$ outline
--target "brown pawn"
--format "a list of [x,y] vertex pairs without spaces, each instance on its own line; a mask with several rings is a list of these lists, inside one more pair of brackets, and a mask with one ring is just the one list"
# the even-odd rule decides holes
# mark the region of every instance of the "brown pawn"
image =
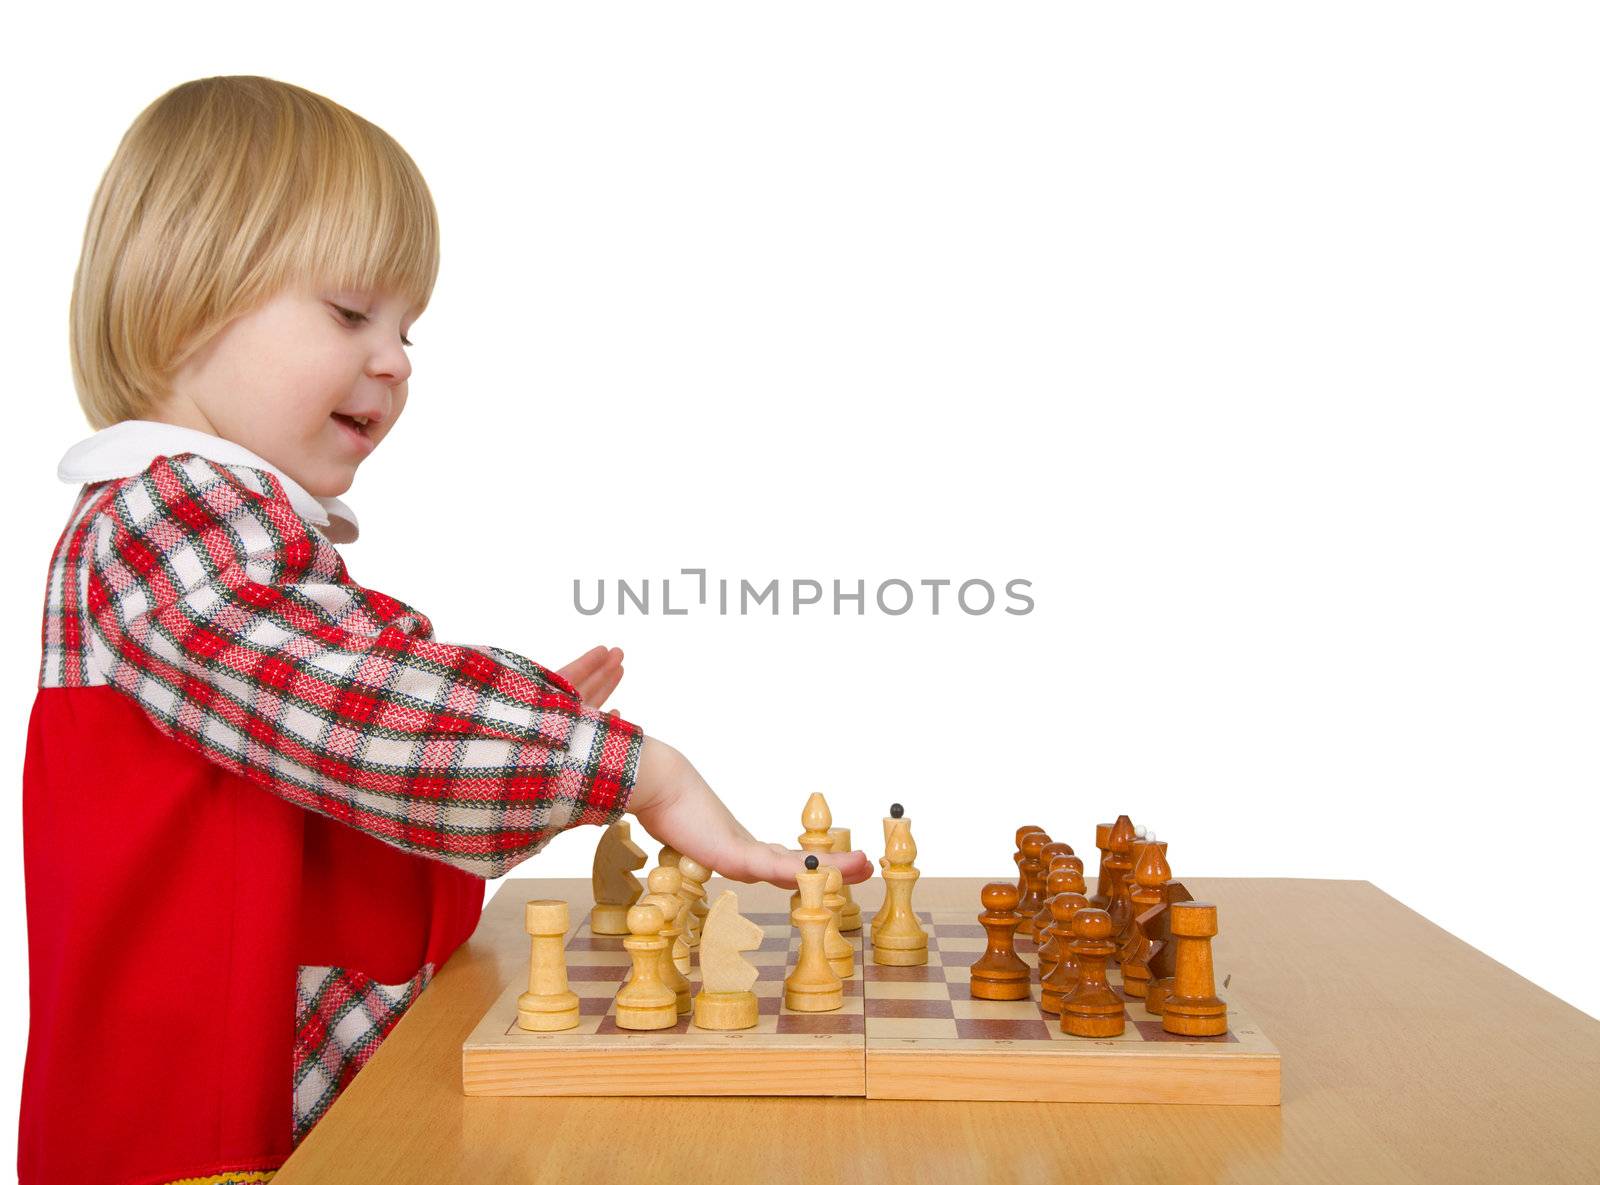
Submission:
[[1040,870],[1041,898],[1040,903],[1034,914],[1032,930],[1037,942],[1042,931],[1050,926],[1050,917],[1048,909],[1048,897],[1052,895],[1052,891],[1049,887],[1049,874],[1054,871],[1056,861],[1073,858],[1070,845],[1057,841],[1053,841],[1042,847],[1040,855]]
[[[1083,882],[1083,861],[1076,856],[1057,856],[1050,860],[1050,867],[1045,874],[1045,903],[1034,916],[1034,942],[1038,942],[1038,936],[1050,926],[1050,898],[1061,892],[1088,892],[1088,887]],[[1049,880],[1063,868],[1070,868],[1073,877],[1065,883]]]
[[1066,1034],[1080,1037],[1103,1038],[1121,1035],[1126,1030],[1123,1000],[1109,985],[1106,974],[1106,962],[1115,949],[1108,940],[1111,930],[1111,920],[1107,911],[1091,907],[1078,909],[1073,916],[1071,925],[1074,938],[1070,948],[1080,967],[1078,982],[1061,1001],[1061,1029]]
[[1038,980],[1042,984],[1049,971],[1060,959],[1062,947],[1055,934],[1052,910],[1056,894],[1047,894],[1041,913],[1052,920],[1047,923],[1041,923],[1038,919],[1040,915],[1035,915],[1035,927],[1036,961]]
[[1106,869],[1106,862],[1110,855],[1109,837],[1114,824],[1108,823],[1096,824],[1096,836],[1095,843],[1100,852],[1100,858],[1097,873],[1096,892],[1090,896],[1091,905],[1097,908],[1105,908],[1109,902],[1109,882]]
[[1026,893],[1026,881],[1022,871],[1022,863],[1025,858],[1022,848],[1024,838],[1029,834],[1036,831],[1043,832],[1042,828],[1032,825],[1027,825],[1017,829],[1015,836],[1015,845],[1016,849],[1013,859],[1018,869],[1018,881],[1016,886],[1020,897]]
[[[1038,947],[1040,981],[1065,958],[1075,964],[1070,951],[1071,934],[1070,927],[1059,926],[1054,920],[1052,899],[1052,913],[1049,931],[1045,942]],[[1070,882],[1066,889],[1054,896],[1066,895],[1083,899],[1074,903],[1079,907],[1087,906],[1088,898],[1083,895],[1082,879],[1078,876],[1075,889]]]
[[1041,853],[1045,845],[1052,841],[1044,831],[1035,831],[1024,837],[1022,843],[1023,859],[1020,866],[1023,873],[1025,890],[1018,904],[1018,912],[1022,916],[1017,932],[1031,938],[1033,931],[1033,917],[1040,908],[1043,898],[1043,878],[1044,870],[1041,860]]
[[1217,932],[1217,910],[1215,904],[1191,901],[1172,905],[1170,924],[1173,939],[1177,944],[1176,966],[1173,985],[1165,1001],[1162,1014],[1164,1031],[1185,1036],[1214,1036],[1227,1032],[1227,1005],[1215,995],[1211,948],[1211,939]]
[[1057,856],[1070,856],[1074,854],[1072,846],[1062,841],[1051,841],[1041,847],[1040,858],[1042,872],[1047,874]]
[[1152,975],[1148,962],[1160,948],[1157,934],[1146,933],[1146,920],[1155,921],[1158,916],[1154,911],[1164,904],[1164,887],[1172,872],[1165,858],[1166,842],[1151,840],[1141,845],[1139,861],[1134,869],[1131,901],[1134,917],[1129,939],[1120,952],[1124,993],[1133,998],[1145,997]]
[[1128,899],[1126,877],[1133,867],[1130,856],[1135,834],[1129,815],[1120,815],[1108,836],[1109,854],[1105,863],[1105,885],[1102,890],[1107,894],[1106,910],[1111,917],[1114,935],[1123,934],[1131,915],[1131,904]]
[[1076,985],[1080,977],[1081,967],[1070,946],[1073,917],[1081,910],[1089,908],[1087,898],[1080,893],[1064,892],[1052,897],[1052,938],[1048,946],[1060,951],[1047,970],[1041,961],[1041,1010],[1053,1015],[1060,1014],[1063,999]]
[[1045,865],[1039,854],[1045,850],[1045,844],[1050,842],[1050,834],[1036,830],[1022,837],[1022,863],[1018,866],[1022,871],[1022,895],[1015,909],[1023,918],[1015,932],[1031,937],[1034,932],[1034,916],[1045,898]]
[[1045,880],[1044,899],[1040,909],[1035,915],[1033,928],[1035,941],[1040,949],[1042,967],[1042,948],[1050,938],[1050,928],[1053,924],[1050,899],[1058,893],[1076,891],[1073,886],[1074,875],[1066,868],[1051,869]]
[[985,884],[980,894],[984,910],[978,917],[987,934],[986,951],[970,967],[970,993],[973,998],[991,1000],[1022,1000],[1030,997],[1031,971],[1027,963],[1016,955],[1013,945],[1013,934],[1021,919],[1015,911],[1019,897],[1016,887],[1007,882]]

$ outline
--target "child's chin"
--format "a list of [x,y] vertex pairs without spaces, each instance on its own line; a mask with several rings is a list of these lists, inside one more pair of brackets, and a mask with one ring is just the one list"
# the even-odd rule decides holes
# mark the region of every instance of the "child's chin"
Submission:
[[356,471],[362,459],[354,459],[331,466],[315,475],[312,479],[303,484],[307,492],[319,497],[336,497],[342,495],[351,488]]

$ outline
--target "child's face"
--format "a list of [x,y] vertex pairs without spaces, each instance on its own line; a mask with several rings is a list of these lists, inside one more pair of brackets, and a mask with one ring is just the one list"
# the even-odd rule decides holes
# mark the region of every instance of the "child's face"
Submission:
[[[172,397],[146,417],[192,427],[238,443],[280,468],[313,495],[337,496],[350,488],[358,465],[393,428],[405,405],[411,365],[402,344],[419,310],[403,308],[399,297],[385,293],[304,288],[287,290],[232,322],[175,375]],[[368,417],[364,430],[333,417],[335,412]]]

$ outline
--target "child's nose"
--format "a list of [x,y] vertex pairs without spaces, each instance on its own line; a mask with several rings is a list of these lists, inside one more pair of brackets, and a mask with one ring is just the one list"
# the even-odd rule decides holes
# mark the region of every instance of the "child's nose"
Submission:
[[369,376],[392,387],[404,382],[409,378],[412,368],[410,359],[397,344],[379,354],[374,355],[368,370]]

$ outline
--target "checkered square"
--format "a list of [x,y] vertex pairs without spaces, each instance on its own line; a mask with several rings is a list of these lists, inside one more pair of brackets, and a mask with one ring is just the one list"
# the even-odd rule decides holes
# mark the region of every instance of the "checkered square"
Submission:
[[[1035,970],[1029,999],[1021,1001],[977,1000],[970,995],[970,967],[986,950],[987,935],[973,913],[917,912],[929,937],[928,964],[905,967],[873,964],[870,943],[865,947],[865,1013],[868,1042],[936,1043],[957,1041],[1023,1043],[1078,1042],[1082,1040],[1063,1031],[1057,1016],[1039,1008],[1036,944],[1019,935],[1016,942],[1017,954]],[[1191,1038],[1166,1033],[1159,1019],[1144,1016],[1140,1000],[1128,997],[1122,986],[1120,971],[1114,964],[1108,968],[1108,982],[1128,1004],[1125,1034],[1111,1040],[1119,1044],[1170,1043],[1224,1044],[1238,1041],[1231,1031],[1219,1037]]]
[[[783,982],[796,961],[800,940],[786,913],[760,912],[744,915],[764,930],[762,947],[743,955],[757,969],[758,979],[753,989],[758,998],[759,1019],[755,1028],[741,1031],[749,1035],[784,1035],[865,1036],[864,987],[861,977],[861,935],[848,936],[855,951],[857,973],[842,982],[843,1007],[828,1013],[797,1013],[783,1007]],[[622,936],[593,935],[582,923],[569,935],[566,945],[568,988],[580,997],[580,1022],[576,1029],[541,1036],[542,1041],[582,1035],[638,1041],[647,1037],[716,1039],[721,1035],[694,1028],[691,1011],[670,1028],[646,1031],[627,1030],[616,1024],[614,998],[632,967]],[[700,985],[698,958],[692,956],[689,977],[692,992],[698,992]],[[517,1033],[514,1023],[506,1029],[509,1036]]]

